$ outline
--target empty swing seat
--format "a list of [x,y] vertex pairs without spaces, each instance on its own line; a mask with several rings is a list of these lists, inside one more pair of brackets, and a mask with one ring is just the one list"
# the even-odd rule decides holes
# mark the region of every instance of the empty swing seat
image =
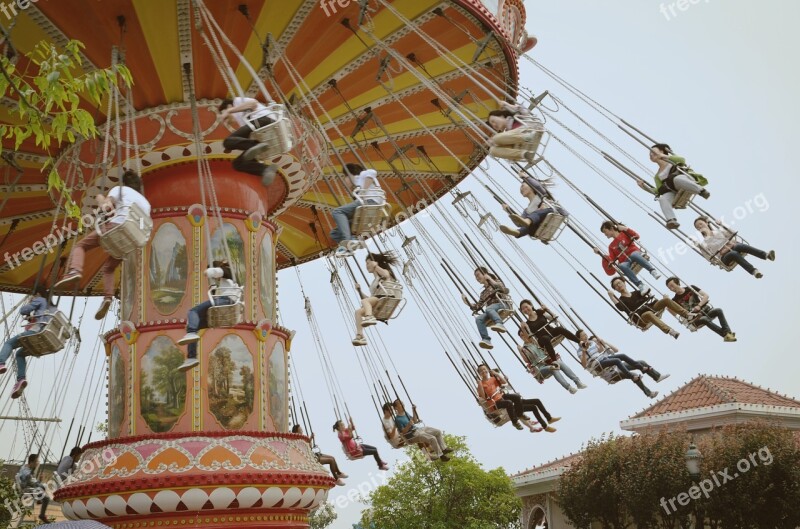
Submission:
[[117,259],[122,259],[128,254],[145,246],[150,237],[153,226],[152,219],[141,210],[138,205],[132,204],[129,208],[125,221],[104,232],[101,226],[107,225],[108,220],[96,223],[96,231],[99,237],[99,243],[106,253]]
[[678,190],[672,204],[674,209],[685,209],[691,202],[694,196],[694,193],[684,190]]
[[[209,299],[215,304],[207,310],[207,321],[209,328],[231,327],[243,322],[244,306],[242,299],[242,287],[239,287],[239,293],[235,296],[222,296],[214,293],[217,287],[212,287],[209,291]],[[232,304],[222,305],[217,305],[216,303],[219,297],[234,297],[236,301]]]
[[[262,163],[266,163],[276,156],[290,151],[294,145],[294,141],[291,124],[286,114],[284,106],[273,102],[264,110],[250,114],[246,119],[248,126],[253,130],[250,135],[251,138],[268,145],[268,148],[257,155],[255,159]],[[256,127],[257,119],[268,116],[273,122],[261,127]]]
[[566,216],[556,213],[548,213],[541,223],[539,225],[533,235],[533,237],[543,242],[549,242],[556,239],[565,226],[566,222]]
[[[378,231],[384,229],[386,222],[389,218],[391,213],[391,206],[387,203],[385,193],[382,189],[376,188],[372,188],[364,190],[358,189],[353,193],[355,198],[360,204],[356,209],[351,224],[351,234],[356,237],[366,234],[373,234]],[[367,203],[368,200],[375,203]]]
[[373,316],[378,320],[385,322],[398,316],[404,307],[406,301],[403,297],[403,287],[399,282],[391,280],[381,280],[376,291],[373,295],[380,296],[373,309]]
[[39,357],[55,353],[64,348],[68,339],[71,336],[72,328],[66,316],[62,312],[58,311],[51,315],[50,321],[45,323],[43,328],[34,334],[19,337],[19,342],[29,356]]

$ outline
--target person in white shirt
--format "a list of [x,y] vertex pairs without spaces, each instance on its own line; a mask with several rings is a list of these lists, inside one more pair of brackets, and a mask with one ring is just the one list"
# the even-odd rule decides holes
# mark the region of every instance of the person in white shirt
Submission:
[[188,344],[187,351],[187,357],[183,364],[177,368],[181,371],[187,371],[200,364],[197,358],[197,342],[200,338],[198,331],[208,327],[207,316],[208,311],[212,306],[231,305],[238,303],[241,295],[241,287],[234,281],[230,264],[226,261],[214,261],[213,266],[206,269],[205,273],[209,280],[219,280],[214,297],[214,302],[207,300],[193,307],[189,312],[187,318],[187,334],[178,341],[179,346]]
[[[267,107],[255,99],[243,97],[236,97],[232,99],[224,99],[218,108],[223,122],[227,122],[238,129],[223,141],[224,148],[230,150],[243,151],[232,163],[235,170],[260,177],[263,185],[268,186],[273,182],[278,170],[277,165],[265,165],[254,158],[269,148],[269,145],[250,138],[250,134],[253,130],[244,117],[249,114],[259,114],[266,111]],[[258,129],[274,122],[270,117],[263,115],[252,121],[252,126]]]
[[385,196],[377,178],[377,172],[373,169],[366,169],[357,163],[349,163],[344,166],[345,172],[350,178],[355,189],[359,190],[364,201],[363,203],[357,200],[334,209],[332,215],[336,226],[330,233],[331,238],[339,244],[335,254],[336,257],[346,257],[352,255],[353,251],[360,246],[359,240],[352,235],[350,223],[354,216],[357,208],[365,204],[380,204],[385,202]]
[[[131,205],[135,204],[149,217],[151,208],[150,204],[142,193],[142,182],[139,174],[131,170],[126,170],[122,176],[122,186],[118,186],[111,189],[107,196],[97,195],[96,199],[100,210],[105,212],[114,211],[114,215],[111,220],[101,225],[101,231],[106,232],[125,221]],[[98,231],[90,230],[89,234],[73,247],[66,267],[67,273],[53,286],[57,288],[81,280],[83,271],[86,252],[100,246]],[[104,299],[95,316],[99,320],[105,316],[111,304],[115,288],[115,272],[121,261],[109,255],[102,266]]]
[[27,464],[21,467],[15,478],[17,483],[23,491],[27,489],[33,489],[32,494],[35,501],[41,502],[41,509],[38,519],[45,524],[50,523],[50,521],[46,516],[46,512],[50,499],[47,493],[45,485],[36,479],[34,476],[35,471],[38,466],[38,454],[30,454],[28,458]]
[[71,451],[69,455],[63,457],[57,468],[56,473],[60,478],[62,480],[66,480],[74,472],[76,465],[82,454],[82,449],[79,447],[74,447]]
[[758,279],[762,278],[763,274],[745,259],[744,255],[751,255],[760,259],[775,261],[775,250],[765,251],[735,240],[735,233],[721,224],[718,229],[713,229],[711,220],[702,216],[695,219],[694,226],[705,239],[697,245],[701,251],[710,261],[718,260],[726,266],[730,266],[734,263],[738,264],[746,271]]
[[368,272],[373,274],[373,281],[370,286],[369,295],[365,295],[361,290],[361,286],[356,283],[356,288],[361,298],[361,305],[354,313],[356,329],[356,335],[352,342],[353,346],[367,346],[367,341],[363,334],[363,328],[372,325],[376,325],[378,320],[373,316],[373,310],[380,298],[389,296],[381,283],[385,281],[397,281],[391,266],[398,265],[400,261],[393,252],[384,252],[382,253],[368,253],[365,263]]

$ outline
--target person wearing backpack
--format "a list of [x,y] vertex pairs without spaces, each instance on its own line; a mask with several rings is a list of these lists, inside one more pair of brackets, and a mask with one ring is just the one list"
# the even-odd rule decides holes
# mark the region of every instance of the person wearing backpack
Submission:
[[708,182],[706,178],[692,170],[686,163],[685,159],[674,154],[669,145],[661,143],[652,146],[650,150],[650,160],[657,165],[658,169],[654,176],[655,187],[643,181],[638,182],[640,187],[656,196],[662,210],[668,229],[677,229],[680,225],[677,220],[672,206],[679,191],[685,191],[699,195],[705,199],[709,198],[710,194],[705,187]]

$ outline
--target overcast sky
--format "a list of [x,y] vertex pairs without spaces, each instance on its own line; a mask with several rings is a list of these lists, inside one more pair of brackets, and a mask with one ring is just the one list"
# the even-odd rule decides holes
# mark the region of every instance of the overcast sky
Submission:
[[[628,326],[577,278],[575,271],[548,247],[523,240],[523,247],[594,330],[634,358],[643,358],[672,378],[651,387],[667,394],[700,373],[734,376],[796,397],[800,395],[794,326],[797,310],[788,293],[799,285],[792,270],[797,263],[796,235],[790,217],[798,189],[795,164],[790,162],[800,114],[795,98],[800,89],[796,63],[798,40],[794,26],[800,18],[800,5],[790,0],[763,2],[705,0],[670,15],[669,2],[643,0],[527,2],[528,30],[540,39],[531,55],[606,106],[660,140],[667,142],[710,180],[711,199],[701,204],[713,214],[736,220],[735,226],[755,247],[777,250],[778,262],[756,263],[766,276],[758,281],[738,269],[726,274],[692,253],[669,262],[670,269],[709,292],[713,304],[723,308],[740,341],[728,345],[708,330],[683,334],[677,342],[654,329],[644,334]],[[487,468],[502,466],[511,474],[579,450],[588,438],[619,429],[618,423],[652,403],[631,382],[611,386],[582,373],[589,388],[572,396],[551,380],[540,386],[515,363],[507,350],[496,349],[499,361],[523,396],[540,397],[552,414],[563,417],[555,434],[518,432],[509,426],[496,430],[486,420],[455,373],[413,300],[399,319],[370,333],[379,333],[427,423],[467,438],[473,453]],[[350,477],[347,487],[332,490],[332,501],[361,484],[365,490],[380,477],[373,461],[347,462],[330,427],[334,419],[308,327],[295,271],[279,272],[280,305],[283,324],[297,330],[292,352],[321,449],[336,456]],[[353,359],[351,314],[344,325],[322,261],[305,264],[299,269],[338,370],[347,400],[365,442],[376,446],[393,467],[401,454],[384,443],[364,378]],[[617,217],[639,231],[650,251],[673,246],[676,239],[554,142],[546,154],[555,165]],[[31,362],[28,396],[35,413],[44,414],[48,375],[58,366],[55,358]],[[596,230],[602,220],[562,183],[554,190],[564,205],[599,237]],[[545,88],[567,99],[563,89],[524,59],[520,64],[521,85],[538,93]],[[560,240],[588,269],[600,274],[599,260],[569,232]],[[351,504],[340,510],[334,529],[349,528],[359,515],[361,504]],[[89,370],[93,357],[88,346],[77,362],[73,396],[84,385],[81,376]],[[19,455],[20,437],[12,451],[13,430],[5,426],[0,437],[0,454]],[[462,188],[474,190],[483,204],[500,217],[498,205],[469,178]],[[460,305],[451,311],[460,314],[472,340],[478,338],[469,311]],[[610,133],[614,127],[577,104],[574,108]],[[644,152],[615,132],[615,137],[650,167]],[[65,417],[86,408],[87,398],[79,403],[67,399]],[[495,177],[516,195],[517,184],[499,170]],[[687,228],[694,218],[688,212],[678,213]],[[624,177],[603,166],[619,183],[626,183]],[[475,284],[465,264],[464,280]],[[95,309],[94,300],[87,309],[90,319]],[[84,337],[96,334],[87,324]],[[102,408],[94,423],[105,419]]]

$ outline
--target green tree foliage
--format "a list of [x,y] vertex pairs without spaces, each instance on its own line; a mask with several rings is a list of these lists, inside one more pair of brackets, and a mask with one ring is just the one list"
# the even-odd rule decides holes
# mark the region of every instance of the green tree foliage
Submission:
[[[696,484],[688,473],[685,459],[690,440],[687,433],[663,432],[589,441],[581,458],[561,477],[558,496],[562,509],[575,527],[584,528],[595,522],[608,529],[623,529],[627,527],[672,529],[691,526],[697,512],[707,526],[720,529],[794,529],[800,525],[800,446],[790,430],[761,423],[727,426],[695,440],[703,456],[701,474]],[[700,489],[694,490],[694,498],[689,497],[693,487],[705,481],[708,497],[700,496]],[[688,504],[680,506],[679,495],[683,495]],[[727,481],[718,473],[727,472],[731,479]]]
[[[84,73],[82,69],[81,49],[85,46],[78,41],[71,40],[61,50],[49,41],[41,41],[27,56],[34,67],[24,71],[17,70],[13,62],[4,56],[0,56],[0,97],[8,97],[19,102],[11,114],[18,119],[18,123],[0,124],[0,139],[13,139],[15,151],[27,139],[33,137],[36,145],[49,154],[62,148],[64,142],[74,143],[78,137],[93,138],[99,135],[91,113],[80,107],[82,96],[98,106],[120,81],[129,87],[132,83],[131,73],[123,64]],[[48,172],[48,189],[57,189],[65,198],[66,213],[75,218],[80,218],[80,209],[71,197],[71,192],[52,164],[47,164],[44,169]]]
[[[13,476],[10,476],[0,471],[0,527],[10,527],[11,520],[19,515],[19,509],[30,513],[30,509],[22,506],[14,486]],[[0,459],[0,470],[4,465],[4,461]],[[16,509],[12,512],[9,508]]]
[[249,366],[243,365],[240,369],[240,373],[242,380],[244,396],[244,404],[247,410],[252,412],[254,403],[254,374],[252,370]]
[[225,396],[229,394],[235,365],[232,358],[232,351],[227,347],[222,346],[216,349],[211,357],[210,364],[211,387],[210,390],[215,396]]
[[152,378],[153,384],[158,391],[166,397],[166,404],[176,410],[182,409],[184,404],[186,391],[186,378],[185,373],[176,369],[184,362],[184,356],[181,350],[173,345],[163,350],[153,358],[154,366],[152,370]]
[[411,460],[400,464],[395,473],[386,484],[379,487],[369,495],[369,520],[363,519],[362,525],[369,528],[371,524],[382,529],[505,529],[518,528],[521,503],[515,494],[511,481],[501,467],[486,472],[470,453],[464,438],[446,435],[445,439],[449,447],[454,449],[449,463],[431,462],[414,446],[405,449]]
[[325,501],[317,509],[311,512],[309,519],[310,529],[324,529],[333,523],[337,519],[337,514],[332,503]]

